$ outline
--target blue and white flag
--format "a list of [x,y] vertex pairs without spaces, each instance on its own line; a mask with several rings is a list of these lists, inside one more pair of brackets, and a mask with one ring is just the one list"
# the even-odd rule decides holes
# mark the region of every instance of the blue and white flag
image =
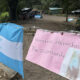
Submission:
[[12,23],[1,23],[0,26],[0,62],[12,69],[17,72],[24,78],[23,67],[23,27]]

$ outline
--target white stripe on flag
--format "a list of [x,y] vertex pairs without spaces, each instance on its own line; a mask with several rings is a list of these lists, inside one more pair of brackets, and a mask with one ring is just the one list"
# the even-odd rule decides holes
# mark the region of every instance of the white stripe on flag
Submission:
[[9,57],[9,58],[13,58],[11,59],[22,61],[22,57],[23,55],[22,56],[23,50],[22,52],[23,43],[19,42],[13,42],[9,41],[3,37],[1,35],[0,37],[0,52]]

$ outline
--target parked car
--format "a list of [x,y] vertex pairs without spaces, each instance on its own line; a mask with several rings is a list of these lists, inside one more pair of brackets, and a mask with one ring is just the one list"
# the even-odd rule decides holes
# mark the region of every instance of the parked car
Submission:
[[39,12],[37,11],[30,11],[28,15],[30,19],[31,18],[35,18],[33,17]]
[[22,9],[21,10],[19,16],[20,19],[24,20],[28,18],[29,18],[29,12],[33,11],[32,10],[31,8],[24,8]]
[[23,20],[28,19],[35,18],[35,15],[40,15],[41,18],[42,16],[39,11],[35,10],[33,10],[30,8],[24,8],[20,10],[22,11],[20,13],[19,18]]
[[72,11],[72,14],[77,14],[75,15],[80,14],[80,9]]
[[43,18],[42,13],[38,12],[34,17],[34,18],[39,19]]

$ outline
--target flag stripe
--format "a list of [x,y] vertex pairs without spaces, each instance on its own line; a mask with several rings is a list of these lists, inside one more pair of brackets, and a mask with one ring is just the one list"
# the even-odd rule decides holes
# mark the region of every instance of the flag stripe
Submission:
[[21,74],[24,79],[23,70],[23,62],[21,61],[15,60],[11,58],[6,56],[2,53],[0,51],[0,62],[4,64],[10,68],[16,71],[17,72],[19,72],[20,76]]
[[6,38],[7,40],[15,42],[23,42],[23,27],[15,24],[9,23],[4,23],[0,24],[0,35]]
[[[0,48],[0,52],[1,52],[5,55],[13,59],[17,60],[22,61],[22,58],[23,54],[22,56],[23,50],[22,52],[23,44],[23,43],[14,42],[14,43],[10,41],[9,41],[3,37],[1,35],[0,38],[0,46],[1,44]],[[15,58],[15,56],[16,56],[16,57]]]

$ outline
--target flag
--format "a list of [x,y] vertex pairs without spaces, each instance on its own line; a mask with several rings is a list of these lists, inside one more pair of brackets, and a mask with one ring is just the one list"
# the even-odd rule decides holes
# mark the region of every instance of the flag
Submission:
[[59,32],[52,32],[39,29],[36,32],[35,36],[29,49],[28,54],[26,57],[26,61],[27,60],[31,62],[39,65],[51,71],[64,77],[71,80],[80,80],[80,36],[79,34],[64,32],[65,33]]
[[17,72],[24,78],[23,67],[23,27],[12,23],[1,23],[0,26],[0,62],[12,69]]

